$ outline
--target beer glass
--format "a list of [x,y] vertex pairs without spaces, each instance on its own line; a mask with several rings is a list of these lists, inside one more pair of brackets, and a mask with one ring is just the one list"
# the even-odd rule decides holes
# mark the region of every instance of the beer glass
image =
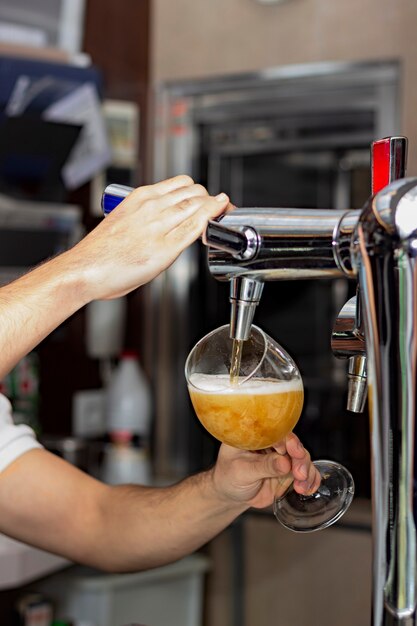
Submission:
[[[219,441],[238,448],[254,451],[266,450],[289,434],[295,426],[301,414],[304,395],[302,379],[294,361],[281,346],[257,326],[253,325],[249,339],[243,342],[236,342],[229,337],[229,325],[225,325],[209,333],[196,344],[188,356],[185,367],[185,375],[190,396],[196,415],[206,430]],[[321,485],[314,494],[306,496],[297,493],[291,484],[284,494],[274,500],[273,508],[275,516],[281,524],[294,531],[307,532],[322,529],[337,521],[350,505],[354,491],[354,483],[351,475],[346,468],[332,461],[315,461],[314,463],[321,475]]]

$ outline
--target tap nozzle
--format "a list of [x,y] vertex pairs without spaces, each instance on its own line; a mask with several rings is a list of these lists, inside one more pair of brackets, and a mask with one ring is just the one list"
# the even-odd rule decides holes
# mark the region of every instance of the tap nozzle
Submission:
[[331,339],[332,349],[335,356],[342,359],[348,359],[349,364],[348,369],[348,390],[347,409],[352,412],[359,413],[363,412],[367,395],[366,347],[362,325],[362,319],[360,305],[360,296],[358,292],[358,295],[350,299],[343,307],[336,320]]
[[255,311],[260,299],[263,289],[263,283],[257,280],[239,277],[235,277],[230,282],[230,300],[231,306],[230,329],[230,337],[234,339],[245,340],[249,338]]
[[367,379],[366,356],[362,355],[356,355],[349,358],[348,375],[348,389],[347,410],[357,413],[363,413],[367,396]]

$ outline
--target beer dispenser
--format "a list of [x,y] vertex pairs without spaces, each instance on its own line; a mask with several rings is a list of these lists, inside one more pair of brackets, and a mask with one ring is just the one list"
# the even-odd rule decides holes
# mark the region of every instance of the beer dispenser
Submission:
[[[417,336],[417,178],[404,178],[407,144],[404,137],[388,137],[372,145],[373,194],[362,209],[344,211],[324,209],[264,208],[239,208],[210,223],[203,237],[204,243],[209,247],[208,262],[210,272],[217,280],[230,281],[231,336],[240,340],[248,337],[255,310],[260,301],[264,282],[286,279],[347,277],[358,280],[358,295],[346,304],[336,321],[332,337],[332,346],[336,356],[349,359],[350,408],[361,410],[367,388],[371,428],[372,493],[373,509],[373,579],[372,626],[416,626],[416,530],[413,510],[414,430],[416,407]],[[126,188],[113,185],[106,189],[103,199],[103,210],[108,213],[127,193]]]

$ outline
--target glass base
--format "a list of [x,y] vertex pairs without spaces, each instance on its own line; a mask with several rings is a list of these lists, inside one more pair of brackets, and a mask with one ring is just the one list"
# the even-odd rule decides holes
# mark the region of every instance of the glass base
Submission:
[[337,521],[345,512],[350,505],[354,494],[354,481],[349,471],[341,465],[332,461],[322,460],[313,462],[321,475],[321,483],[318,491],[311,495],[305,496],[297,493],[291,485],[284,495],[274,501],[273,509],[276,518],[283,526],[295,532],[311,532],[325,528]]

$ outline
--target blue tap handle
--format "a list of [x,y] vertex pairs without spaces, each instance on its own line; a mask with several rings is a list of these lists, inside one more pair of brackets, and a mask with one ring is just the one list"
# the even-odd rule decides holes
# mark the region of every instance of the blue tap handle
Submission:
[[133,187],[117,184],[109,184],[105,189],[102,195],[101,205],[104,215],[107,216],[114,208],[120,204],[127,195],[133,191]]

